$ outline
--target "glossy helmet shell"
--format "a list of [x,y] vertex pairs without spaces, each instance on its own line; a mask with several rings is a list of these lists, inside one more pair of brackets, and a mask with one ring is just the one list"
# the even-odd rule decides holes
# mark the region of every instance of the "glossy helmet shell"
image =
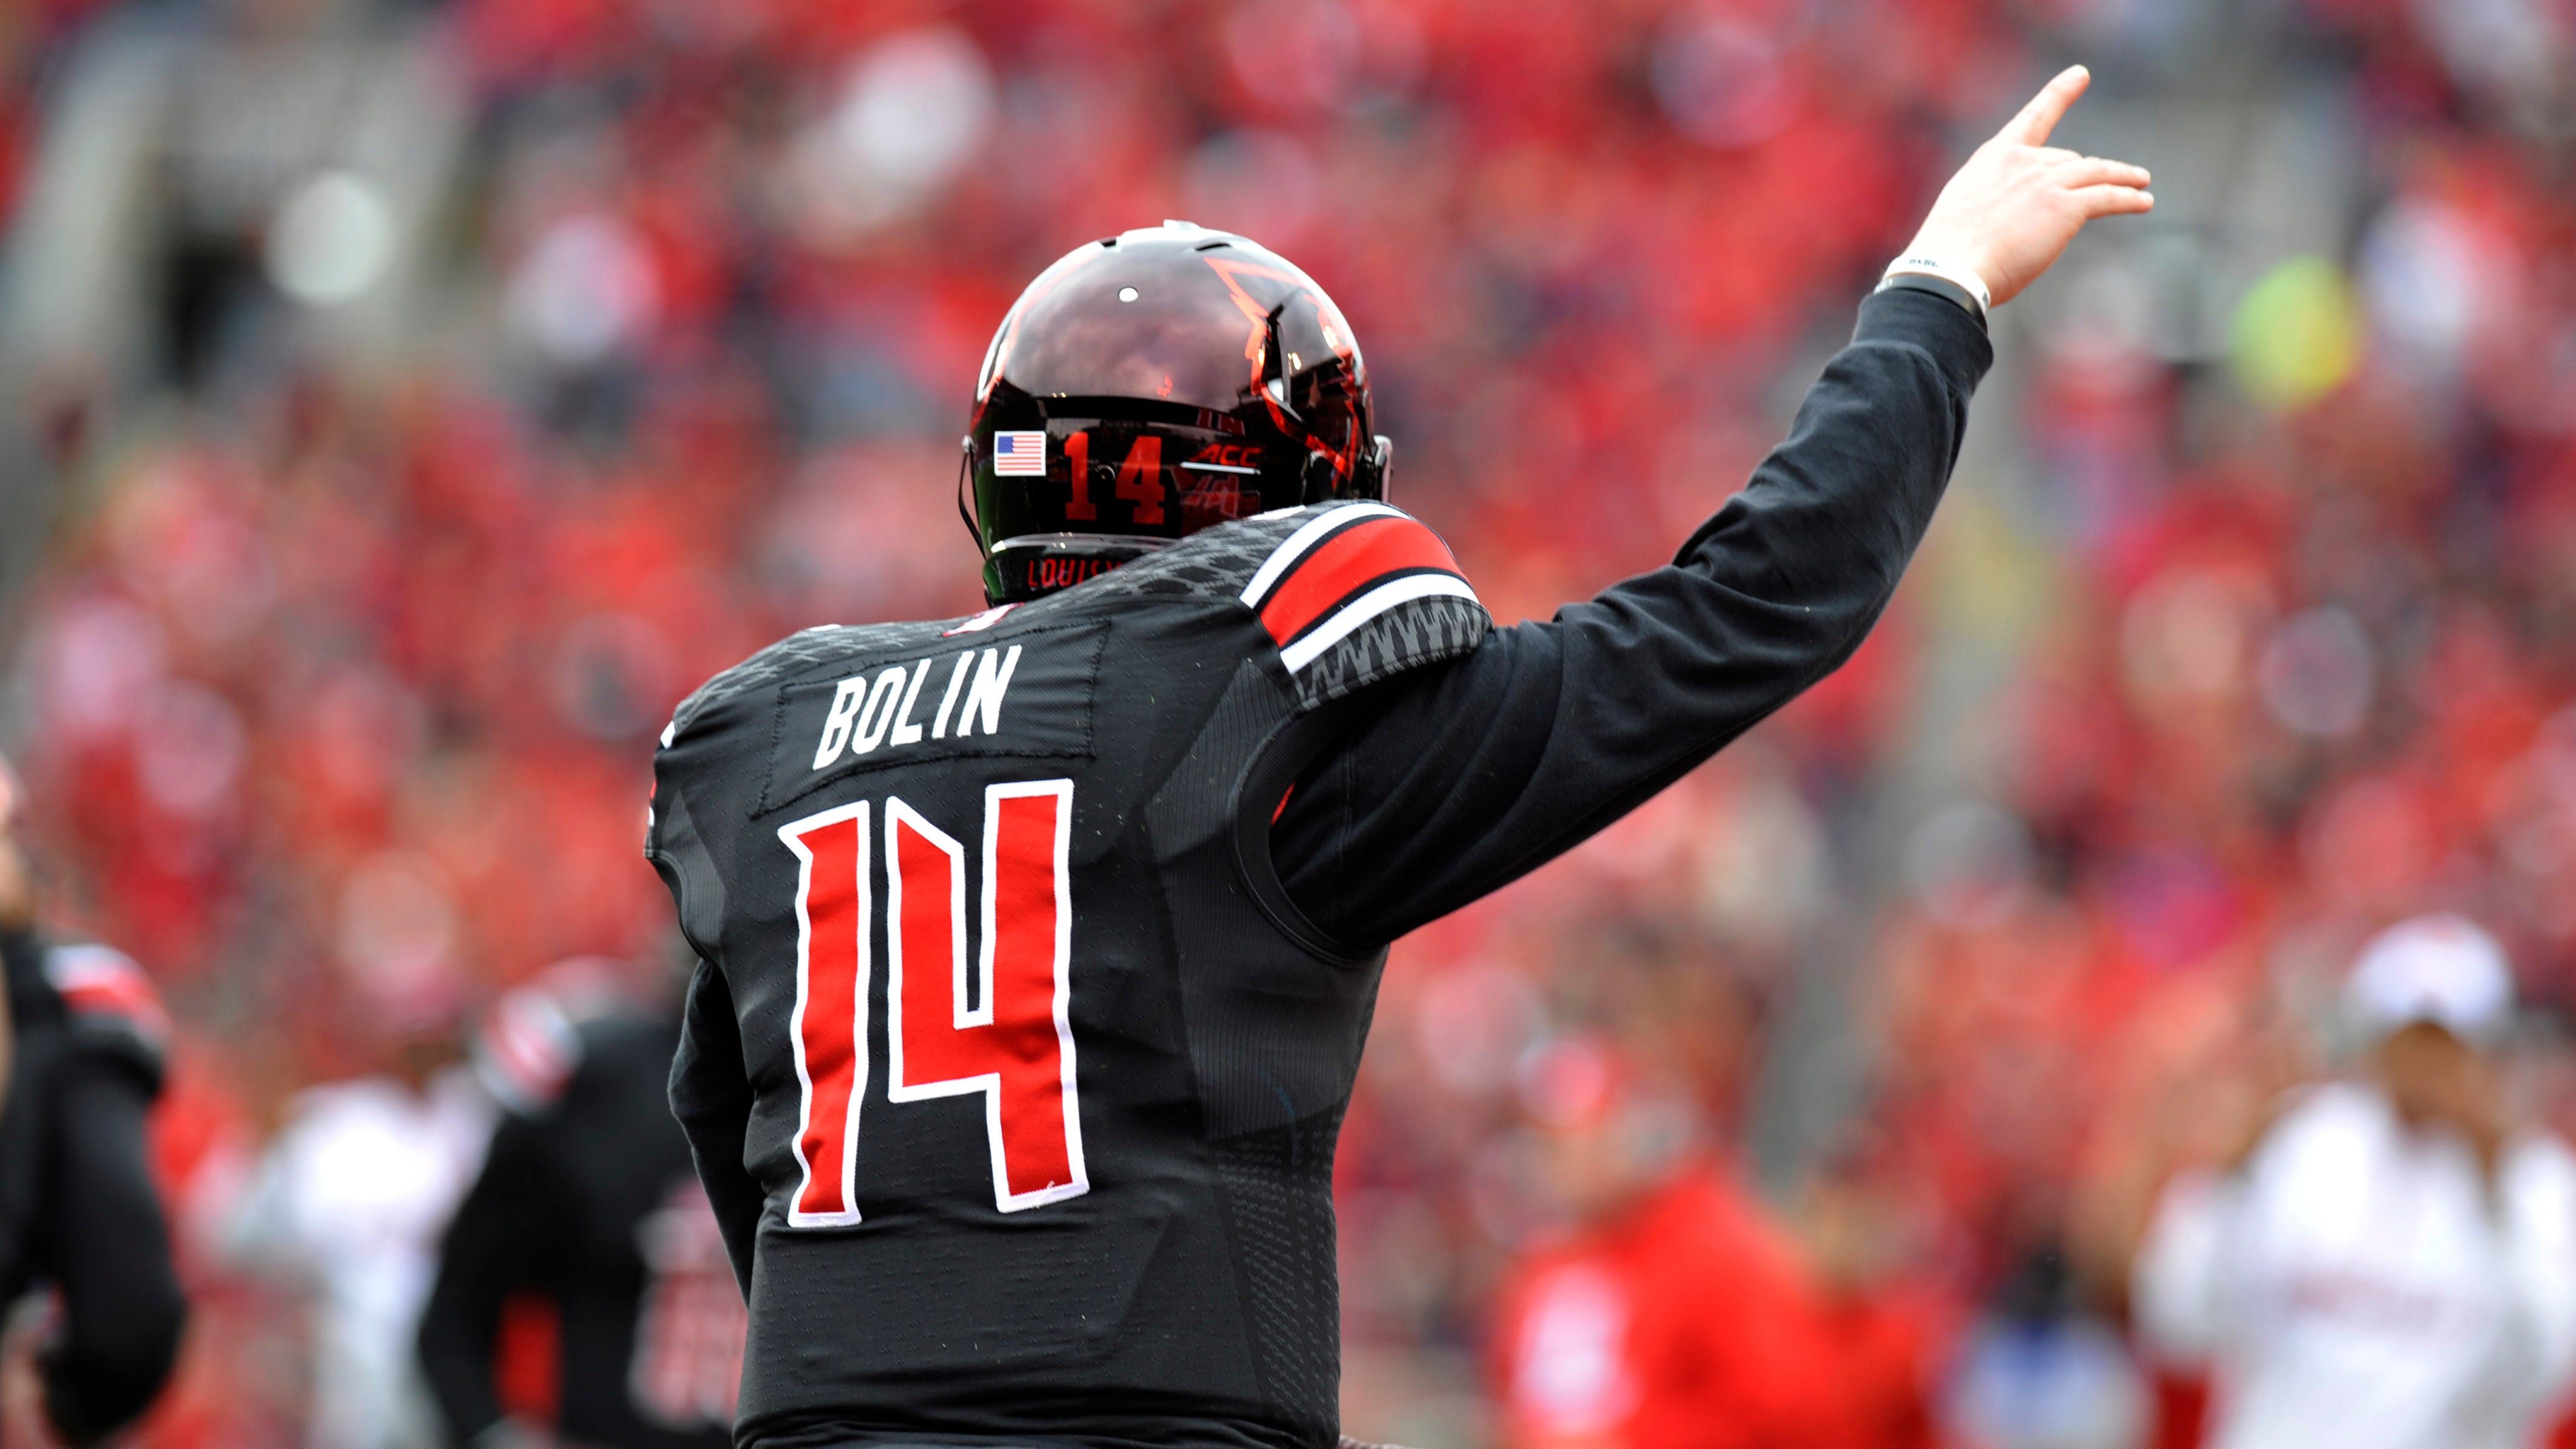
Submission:
[[1391,444],[1375,434],[1364,360],[1347,322],[1329,296],[1296,266],[1246,238],[1179,221],[1083,245],[1048,268],[1020,296],[997,331],[979,377],[966,460],[988,599],[995,603],[1025,600],[1083,580],[1203,528],[1279,508],[1331,499],[1382,497]]

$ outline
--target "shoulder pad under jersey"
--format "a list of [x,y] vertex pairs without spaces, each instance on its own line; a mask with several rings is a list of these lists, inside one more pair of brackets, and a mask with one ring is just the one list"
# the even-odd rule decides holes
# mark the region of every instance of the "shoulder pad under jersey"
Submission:
[[[821,625],[810,627],[767,646],[736,665],[713,676],[680,702],[659,741],[667,749],[711,704],[724,699],[749,695],[835,659],[885,651],[937,636],[952,625],[975,622],[967,621],[887,623],[861,626]],[[1007,610],[995,610],[977,618],[997,618]]]
[[109,1054],[136,1067],[156,1093],[164,1077],[171,1024],[157,989],[136,962],[115,948],[89,942],[61,942],[48,947],[44,959],[44,977],[63,1002],[73,1039],[85,1047]]
[[1460,657],[1478,647],[1492,620],[1442,539],[1419,520],[1383,502],[1346,502],[1283,510],[1211,529],[1120,568],[1062,597],[1070,604],[1084,595],[1230,598],[1256,614],[1297,686],[1299,708],[1309,709],[1407,669]]

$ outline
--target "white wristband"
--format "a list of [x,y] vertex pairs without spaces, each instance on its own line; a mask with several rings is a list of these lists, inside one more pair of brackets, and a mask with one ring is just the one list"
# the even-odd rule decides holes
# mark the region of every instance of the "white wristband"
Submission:
[[1882,276],[1916,274],[1936,277],[1961,288],[1975,300],[1980,318],[1990,314],[1992,305],[1991,292],[1986,282],[1973,268],[1933,255],[1907,253],[1888,264]]

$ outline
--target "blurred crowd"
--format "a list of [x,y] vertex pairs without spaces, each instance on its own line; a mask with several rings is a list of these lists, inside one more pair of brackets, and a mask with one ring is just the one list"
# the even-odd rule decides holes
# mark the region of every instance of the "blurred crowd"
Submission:
[[[2329,1004],[2365,938],[2425,909],[2471,916],[2504,943],[2528,1021],[2510,1052],[2523,1119],[2576,1125],[2576,1077],[2553,1035],[2576,990],[2576,17],[2538,0],[2280,0],[2252,7],[2087,0],[1240,0],[1236,2],[804,0],[28,0],[0,9],[0,336],[16,526],[45,542],[1,612],[9,671],[0,731],[31,791],[52,908],[145,963],[178,1025],[156,1147],[199,1317],[146,1443],[178,1449],[294,1440],[314,1387],[301,1280],[241,1246],[269,1140],[323,1082],[442,1080],[508,990],[569,956],[673,966],[666,900],[638,852],[652,738],[686,688],[807,623],[962,614],[981,605],[950,486],[976,360],[1018,286],[1075,242],[1172,215],[1255,235],[1329,286],[1364,339],[1401,502],[1441,530],[1500,617],[1531,617],[1662,558],[1744,475],[1955,157],[2051,59],[2091,62],[2110,115],[2170,128],[2178,111],[2280,94],[2346,164],[2260,203],[2299,214],[2314,246],[2261,257],[2243,286],[2201,266],[2241,197],[2219,186],[2123,253],[2106,240],[1996,322],[2003,364],[1919,576],[1853,664],[1712,764],[1562,863],[1396,947],[1339,1167],[1350,1429],[1434,1446],[1537,1441],[1503,1341],[1552,1281],[1541,1268],[1598,1206],[1567,1184],[1679,1171],[1714,1234],[1702,1309],[1776,1357],[1765,1384],[1858,1363],[1877,1417],[1835,1430],[1857,1445],[2187,1445],[2198,1390],[2129,1335],[2128,1268],[2166,1175],[2223,1158],[2267,1094],[2332,1060]],[[1799,1053],[1839,1053],[1844,1111],[1803,1110]],[[1571,1350],[1533,1403],[1586,1411]],[[452,1205],[476,1148],[420,1190]],[[2122,136],[2173,199],[2195,184]],[[2222,50],[2248,90],[2209,99]]]

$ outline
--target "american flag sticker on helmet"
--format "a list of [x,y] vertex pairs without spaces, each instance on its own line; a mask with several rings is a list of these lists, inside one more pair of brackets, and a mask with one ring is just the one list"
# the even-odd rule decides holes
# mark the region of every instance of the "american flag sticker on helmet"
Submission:
[[998,431],[994,434],[993,469],[996,476],[1044,476],[1046,472],[1046,432],[1042,430]]

